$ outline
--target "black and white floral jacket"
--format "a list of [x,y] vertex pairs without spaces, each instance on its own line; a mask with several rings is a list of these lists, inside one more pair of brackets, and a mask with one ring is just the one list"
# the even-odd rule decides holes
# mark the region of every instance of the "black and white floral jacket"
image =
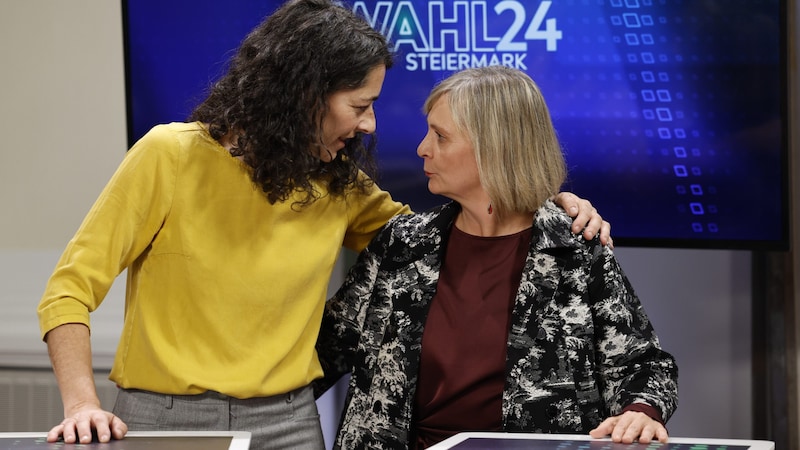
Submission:
[[[608,416],[617,414],[627,405],[642,402],[657,408],[665,423],[677,408],[677,367],[673,357],[663,351],[642,306],[610,249],[602,246],[597,238],[589,242],[570,232],[571,218],[549,200],[535,215],[532,241],[516,296],[508,342],[505,385],[502,404],[503,428],[507,432],[587,433]],[[453,202],[425,213],[397,216],[385,226],[358,259],[339,291],[327,304],[317,348],[326,376],[315,385],[318,396],[346,373],[352,372],[336,448],[349,449],[406,449],[412,441],[413,409],[423,330],[429,304],[436,291],[439,272],[451,226],[461,207]]]

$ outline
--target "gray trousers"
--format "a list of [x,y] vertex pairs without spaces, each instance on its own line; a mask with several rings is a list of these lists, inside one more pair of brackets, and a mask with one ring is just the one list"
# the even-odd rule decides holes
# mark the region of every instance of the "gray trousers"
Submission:
[[112,412],[121,418],[132,431],[248,431],[252,434],[250,446],[252,450],[271,449],[298,449],[321,450],[325,448],[318,414],[312,388],[304,387],[286,394],[241,400],[210,391],[200,395],[165,395],[147,391],[120,389]]

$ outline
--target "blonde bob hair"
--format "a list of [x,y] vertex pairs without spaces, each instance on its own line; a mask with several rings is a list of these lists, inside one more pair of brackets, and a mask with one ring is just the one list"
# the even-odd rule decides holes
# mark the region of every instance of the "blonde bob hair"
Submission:
[[455,73],[434,87],[422,108],[427,115],[439,99],[446,96],[455,126],[471,142],[476,160],[481,184],[491,199],[493,210],[500,214],[512,212],[526,213],[536,211],[550,197],[558,193],[566,177],[566,164],[546,103],[536,83],[523,71],[503,66],[491,66],[467,69]]

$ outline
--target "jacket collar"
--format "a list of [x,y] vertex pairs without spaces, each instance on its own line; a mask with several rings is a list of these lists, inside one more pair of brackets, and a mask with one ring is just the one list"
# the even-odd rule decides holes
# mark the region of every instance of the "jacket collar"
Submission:
[[[580,246],[582,237],[571,232],[572,219],[559,207],[552,200],[547,200],[543,206],[537,210],[533,223],[532,251],[536,252],[547,251],[563,248],[575,248]],[[413,243],[409,243],[412,253],[418,256],[428,254],[439,246],[448,238],[452,225],[461,209],[461,205],[453,200],[443,205],[431,209],[426,212],[416,214],[409,222],[417,232],[413,234],[417,241]]]

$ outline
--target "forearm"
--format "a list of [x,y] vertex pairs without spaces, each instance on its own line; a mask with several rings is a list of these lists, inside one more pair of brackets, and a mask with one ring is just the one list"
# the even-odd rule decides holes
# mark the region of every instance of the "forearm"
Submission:
[[60,391],[66,418],[83,407],[88,406],[99,408],[100,404],[96,391],[92,366],[90,335],[88,327],[82,324],[70,323],[56,327],[47,333],[46,338],[50,359]]

